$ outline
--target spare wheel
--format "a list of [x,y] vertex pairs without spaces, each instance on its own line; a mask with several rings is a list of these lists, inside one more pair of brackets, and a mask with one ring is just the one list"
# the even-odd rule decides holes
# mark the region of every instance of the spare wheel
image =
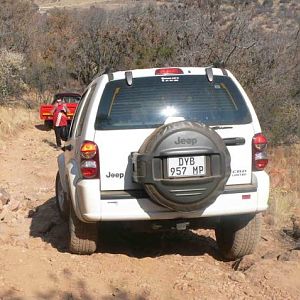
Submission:
[[182,121],[164,125],[156,129],[143,143],[138,152],[132,154],[133,168],[133,181],[141,183],[151,199],[160,204],[173,210],[180,211],[192,211],[204,208],[213,203],[218,196],[224,191],[225,185],[230,175],[230,155],[222,139],[214,130],[203,124],[195,122]]

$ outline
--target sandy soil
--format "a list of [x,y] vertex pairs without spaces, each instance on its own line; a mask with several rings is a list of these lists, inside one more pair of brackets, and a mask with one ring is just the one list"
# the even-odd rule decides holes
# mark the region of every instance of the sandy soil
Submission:
[[111,227],[101,228],[101,244],[97,252],[90,256],[71,255],[67,250],[67,224],[59,217],[54,198],[54,183],[56,171],[56,158],[59,152],[54,149],[54,131],[47,131],[37,122],[36,126],[24,130],[16,137],[7,141],[0,149],[0,186],[10,194],[12,202],[19,204],[13,211],[9,210],[0,222],[0,299],[179,299],[300,299],[300,250],[295,250],[296,244],[269,225],[264,224],[263,234],[256,253],[236,262],[224,262],[218,254],[213,232],[208,230],[162,234],[133,234]]

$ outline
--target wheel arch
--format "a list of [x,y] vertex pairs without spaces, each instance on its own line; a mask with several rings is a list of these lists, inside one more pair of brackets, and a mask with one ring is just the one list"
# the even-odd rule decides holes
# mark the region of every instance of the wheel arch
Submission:
[[65,159],[63,153],[59,155],[57,159],[58,165],[58,171],[60,178],[60,179],[64,192],[68,192],[67,184],[66,179],[65,163]]
[[71,203],[72,206],[76,215],[80,221],[85,222],[86,222],[82,216],[80,209],[78,196],[76,190],[76,186],[79,179],[79,174],[80,174],[78,166],[75,160],[73,158],[66,166],[65,170],[66,170],[65,174],[66,182],[66,188],[68,188],[69,196]]

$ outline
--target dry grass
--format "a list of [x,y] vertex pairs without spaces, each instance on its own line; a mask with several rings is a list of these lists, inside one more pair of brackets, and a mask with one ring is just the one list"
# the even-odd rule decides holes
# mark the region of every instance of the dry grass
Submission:
[[270,157],[270,164],[268,169],[271,179],[271,190],[269,204],[269,212],[274,216],[275,224],[280,227],[290,222],[290,218],[294,215],[300,217],[300,171],[299,173],[300,165],[300,144],[295,144],[295,145],[284,147],[283,146],[274,148],[269,151]]
[[32,110],[27,109],[20,107],[0,107],[0,144],[3,145],[6,140],[20,133],[20,130],[27,128],[25,127],[33,126],[34,122],[37,118],[37,112]]
[[[88,8],[92,6],[97,6],[106,9],[112,9],[130,5],[130,4],[134,4],[136,2],[133,0],[122,0],[124,1],[118,0],[60,0],[56,1],[50,0],[35,0],[34,2],[39,6],[40,10],[41,11],[45,11],[50,10],[54,8],[69,8],[71,9],[76,8],[81,9]],[[148,2],[146,1],[141,1],[144,2]]]

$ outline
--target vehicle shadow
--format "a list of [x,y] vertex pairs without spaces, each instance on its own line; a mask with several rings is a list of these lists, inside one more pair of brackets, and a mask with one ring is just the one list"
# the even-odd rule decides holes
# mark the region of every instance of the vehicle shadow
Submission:
[[201,256],[207,254],[218,260],[223,260],[219,254],[215,240],[211,237],[199,234],[191,230],[177,231],[147,232],[148,233],[125,231],[118,227],[117,225],[112,231],[111,224],[104,224],[100,230],[101,241],[98,248],[99,252],[115,254],[124,254],[129,256],[138,258],[151,257],[156,257],[174,254],[178,254],[184,256]]
[[28,217],[31,218],[30,231],[30,236],[40,238],[45,242],[50,244],[60,252],[67,252],[68,248],[68,244],[67,240],[68,234],[68,226],[67,222],[62,219],[59,214],[58,210],[56,206],[55,197],[48,200],[42,204],[29,211]]
[[[218,253],[216,242],[213,238],[208,236],[199,234],[193,231],[171,231],[144,233],[133,232],[121,227],[118,222],[104,222],[99,224],[99,245],[97,251],[99,253],[122,254],[132,257],[138,258],[153,257],[157,257],[174,254],[178,254],[184,256],[201,256],[207,254],[220,261],[224,261]],[[32,220],[30,228],[30,235],[33,237],[39,237],[45,242],[50,244],[60,252],[68,252],[68,225],[66,221],[62,220],[58,212],[54,198],[50,198],[49,200],[29,212],[29,216]]]
[[39,124],[35,125],[35,128],[41,131],[51,131],[51,127],[47,126],[43,124]]

